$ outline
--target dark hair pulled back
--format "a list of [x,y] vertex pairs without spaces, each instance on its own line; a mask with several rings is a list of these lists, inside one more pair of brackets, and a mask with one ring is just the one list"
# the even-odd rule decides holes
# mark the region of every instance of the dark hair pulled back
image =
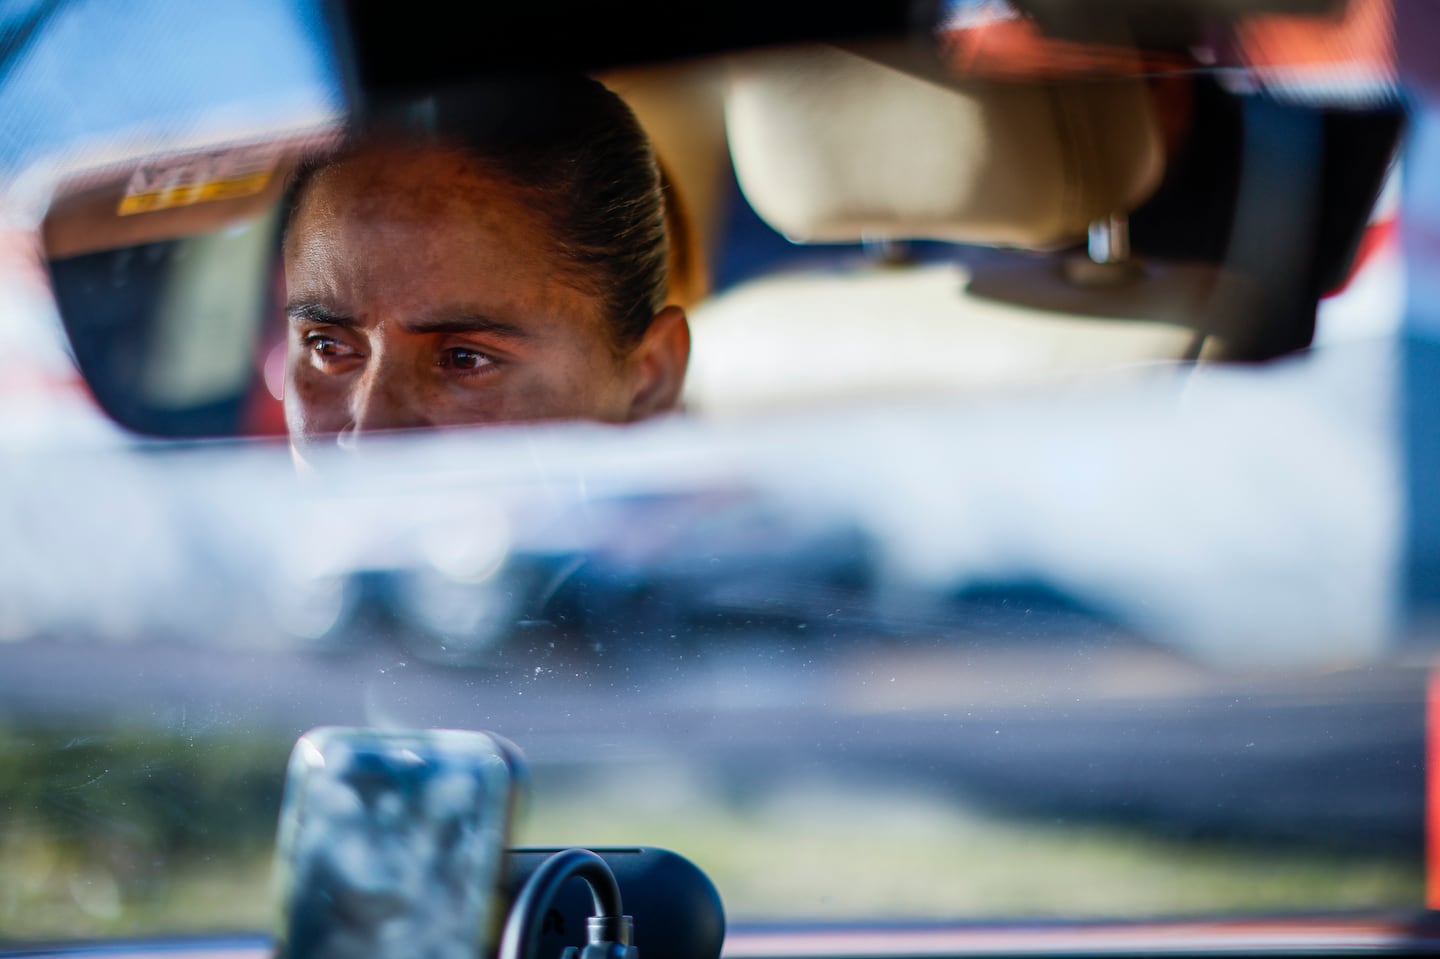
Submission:
[[559,261],[568,265],[571,282],[603,301],[616,348],[627,351],[639,341],[666,300],[668,251],[664,192],[660,171],[649,140],[627,104],[602,84],[584,75],[542,75],[500,78],[444,89],[425,96],[379,103],[343,151],[307,162],[294,176],[289,194],[286,229],[313,175],[374,139],[460,149],[486,173],[518,186],[521,197],[546,219]]

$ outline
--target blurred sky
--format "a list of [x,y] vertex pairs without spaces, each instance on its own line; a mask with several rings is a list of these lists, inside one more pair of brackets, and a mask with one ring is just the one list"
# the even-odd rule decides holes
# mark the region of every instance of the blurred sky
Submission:
[[309,128],[338,117],[343,103],[339,74],[317,0],[214,0],[201,4],[156,0],[0,0],[0,182],[8,181],[30,166],[49,172],[65,167],[67,157],[121,155],[171,141],[186,143],[212,138],[220,141],[251,136],[263,129]]

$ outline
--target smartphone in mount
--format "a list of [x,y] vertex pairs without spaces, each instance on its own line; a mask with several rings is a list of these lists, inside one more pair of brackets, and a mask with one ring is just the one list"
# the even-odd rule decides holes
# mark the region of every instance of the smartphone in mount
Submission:
[[470,959],[493,954],[505,918],[502,884],[512,820],[523,790],[524,770],[518,749],[502,738],[486,732],[451,730],[399,730],[323,727],[302,735],[291,753],[278,830],[275,880],[277,909],[276,959]]

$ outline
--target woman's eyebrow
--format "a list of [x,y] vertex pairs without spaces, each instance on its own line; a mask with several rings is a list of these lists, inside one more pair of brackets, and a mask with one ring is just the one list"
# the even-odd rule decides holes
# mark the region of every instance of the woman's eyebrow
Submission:
[[515,324],[477,313],[438,313],[431,316],[418,317],[405,321],[402,325],[406,331],[420,334],[443,333],[481,333],[516,340],[526,340],[534,338],[531,332]]
[[[480,333],[518,341],[533,339],[533,333],[516,324],[477,313],[445,311],[408,320],[401,324],[407,332],[419,334],[462,333]],[[286,313],[292,323],[308,322],[357,329],[361,324],[355,318],[337,314],[321,304],[313,302],[297,302],[287,305]]]
[[301,322],[309,322],[346,327],[354,327],[358,325],[356,319],[337,314],[319,303],[301,301],[288,304],[286,308],[286,315],[292,323]]

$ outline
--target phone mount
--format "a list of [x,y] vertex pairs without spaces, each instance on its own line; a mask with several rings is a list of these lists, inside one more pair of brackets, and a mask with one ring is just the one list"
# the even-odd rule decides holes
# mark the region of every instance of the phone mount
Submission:
[[[725,933],[724,907],[712,882],[695,864],[675,852],[655,847],[592,847],[587,850],[600,858],[609,869],[623,898],[624,912],[634,920],[631,946],[639,951],[641,958],[719,959]],[[597,906],[585,882],[572,878],[557,888],[542,917],[539,932],[533,939],[537,959],[563,959],[566,948],[575,948],[584,935]],[[560,847],[524,847],[507,850],[504,892],[514,922],[520,905],[519,895],[543,864],[564,850]],[[594,959],[582,952],[579,959]]]
[[418,955],[428,959],[638,959],[641,948],[666,959],[718,959],[724,937],[724,914],[718,893],[702,871],[683,857],[661,848],[507,848],[517,789],[525,782],[523,760],[513,744],[489,733],[452,730],[385,730],[325,727],[304,734],[291,753],[279,823],[275,875],[277,906],[275,959],[385,959]]

